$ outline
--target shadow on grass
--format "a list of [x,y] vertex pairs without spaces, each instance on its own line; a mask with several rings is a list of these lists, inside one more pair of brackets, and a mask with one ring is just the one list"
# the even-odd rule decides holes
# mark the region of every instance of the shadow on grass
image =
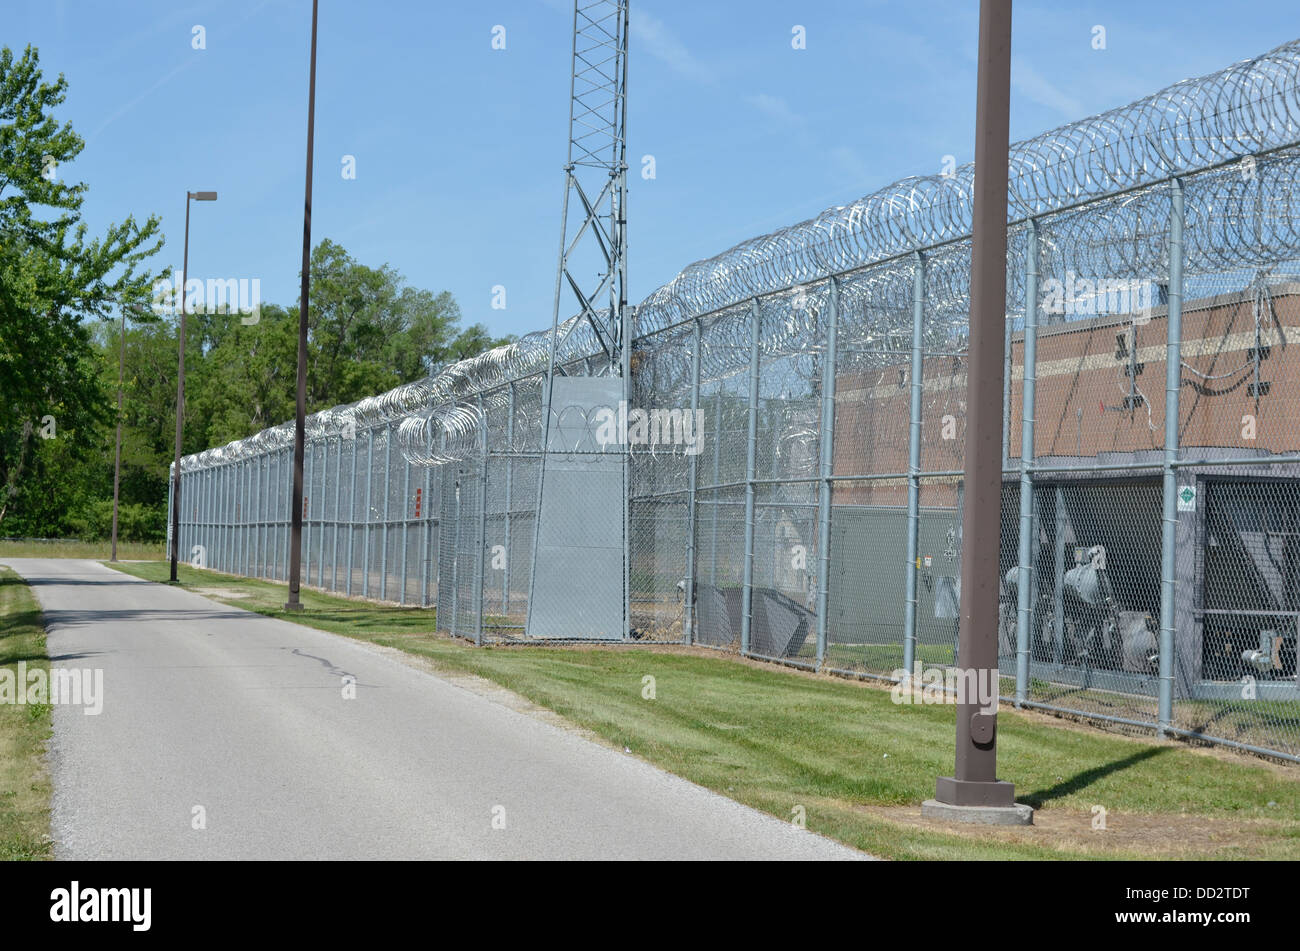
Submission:
[[44,625],[42,618],[42,613],[38,610],[29,610],[9,614],[5,616],[3,624],[0,628],[0,638],[11,636],[15,634],[30,634],[30,628],[43,629]]
[[1040,809],[1046,802],[1073,794],[1112,774],[1132,767],[1169,751],[1171,747],[1150,747],[1123,758],[1083,771],[1047,789],[1039,790],[1017,797],[1019,801]]

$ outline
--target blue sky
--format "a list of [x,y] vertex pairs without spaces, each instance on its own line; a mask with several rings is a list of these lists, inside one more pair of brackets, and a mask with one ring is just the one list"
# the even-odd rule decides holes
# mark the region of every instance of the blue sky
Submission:
[[[633,0],[628,107],[630,300],[638,301],[690,263],[913,174],[936,174],[946,154],[966,163],[973,153],[977,0],[818,0],[814,2]],[[468,322],[484,321],[494,333],[523,333],[549,326],[567,134],[571,4],[560,0],[506,0],[472,3],[320,0],[313,243],[331,237],[366,265],[392,264],[415,286],[454,293]],[[221,199],[192,209],[190,276],[260,278],[263,300],[290,305],[298,299],[310,0],[225,0],[184,4],[168,0],[1,0],[0,45],[37,45],[46,75],[65,74],[71,87],[61,115],[88,140],[82,157],[59,173],[90,184],[84,217],[94,234],[127,215],[161,214],[168,241],[155,266],[180,267],[186,190],[216,189]],[[1210,72],[1300,36],[1300,8],[1294,0],[1142,0],[1079,2],[1016,0],[1011,136],[1016,140],[1135,99],[1178,80]],[[654,154],[658,177],[648,182],[638,174],[642,155]],[[491,309],[493,285],[507,288],[506,310]],[[794,25],[806,28],[807,49],[791,49]],[[356,180],[341,177],[343,155],[356,158]],[[495,25],[506,27],[506,50],[491,49]],[[206,50],[192,49],[193,26],[206,30]],[[1096,25],[1106,29],[1106,50],[1092,49]]]

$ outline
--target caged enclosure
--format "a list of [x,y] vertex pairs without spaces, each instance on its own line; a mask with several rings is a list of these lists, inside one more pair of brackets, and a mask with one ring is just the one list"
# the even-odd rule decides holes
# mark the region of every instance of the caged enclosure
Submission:
[[[601,341],[579,316],[390,392],[308,418],[303,581],[332,591],[436,609],[430,625],[478,643],[571,640],[691,644],[875,679],[954,661],[959,631],[961,558],[999,558],[1003,579],[999,632],[1003,695],[1021,705],[1087,717],[1123,730],[1152,730],[1300,760],[1300,426],[1300,41],[1013,146],[1011,157],[1001,539],[963,539],[961,527],[973,168],[905,181],[689,266],[634,308],[626,391],[547,400],[552,344],[558,379],[600,376]],[[292,424],[183,459],[180,550],[216,570],[270,578],[286,577]]]

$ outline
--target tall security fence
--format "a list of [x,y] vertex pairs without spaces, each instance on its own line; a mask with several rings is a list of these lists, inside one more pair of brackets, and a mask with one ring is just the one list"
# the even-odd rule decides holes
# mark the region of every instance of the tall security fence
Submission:
[[[1001,544],[962,538],[972,168],[899,184],[688,268],[637,306],[629,406],[608,407],[609,444],[590,445],[591,420],[543,419],[550,332],[537,333],[391,392],[309,417],[305,470],[303,582],[336,592],[435,609],[431,625],[477,643],[550,641],[528,627],[543,461],[560,454],[575,466],[599,463],[613,447],[626,459],[627,527],[622,557],[627,565],[628,642],[696,644],[813,669],[886,679],[953,666],[959,637],[961,558],[999,558],[1004,578],[998,634],[1003,694],[1018,704],[1300,760],[1300,425],[1300,41],[1259,58],[1014,146],[1011,159]],[[183,460],[180,550],[210,569],[278,580],[287,576],[292,424]],[[588,329],[571,320],[556,360],[568,374],[592,374],[600,348]],[[567,524],[552,527],[558,545],[603,503],[595,496],[569,500]],[[579,595],[570,607],[580,629],[586,606]],[[557,449],[552,432],[580,434]],[[575,591],[588,566],[574,558]]]

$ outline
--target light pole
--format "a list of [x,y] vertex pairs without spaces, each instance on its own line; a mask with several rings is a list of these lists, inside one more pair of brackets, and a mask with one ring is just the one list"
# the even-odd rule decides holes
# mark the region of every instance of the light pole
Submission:
[[176,406],[176,420],[172,496],[172,539],[170,557],[170,582],[177,582],[181,493],[181,455],[183,424],[185,369],[186,311],[185,307],[188,255],[188,240],[191,200],[204,201],[217,201],[217,193],[213,191],[187,192],[186,217],[181,285],[178,290],[181,305],[178,338],[178,384]]
[[302,610],[300,591],[303,508],[303,473],[305,449],[305,397],[310,275],[310,251],[314,122],[318,0],[313,0],[310,54],[304,218],[298,347],[297,361],[295,433],[289,569],[289,599],[285,605],[285,610]]
[[111,539],[111,562],[117,562],[118,513],[120,477],[124,369],[125,349],[126,309],[123,305],[121,319],[119,369],[115,449],[115,459]]
[[961,621],[957,665],[960,678],[956,709],[956,744],[954,776],[938,778],[936,798],[923,804],[923,813],[956,820],[1003,824],[1031,824],[1032,809],[1014,803],[1014,785],[997,779],[996,737],[999,672],[997,649],[999,558],[988,555],[1000,545],[1002,458],[1001,428],[1006,290],[1010,69],[1013,0],[980,0],[975,169],[973,211],[967,415],[965,450],[963,537],[966,548],[961,567]]

